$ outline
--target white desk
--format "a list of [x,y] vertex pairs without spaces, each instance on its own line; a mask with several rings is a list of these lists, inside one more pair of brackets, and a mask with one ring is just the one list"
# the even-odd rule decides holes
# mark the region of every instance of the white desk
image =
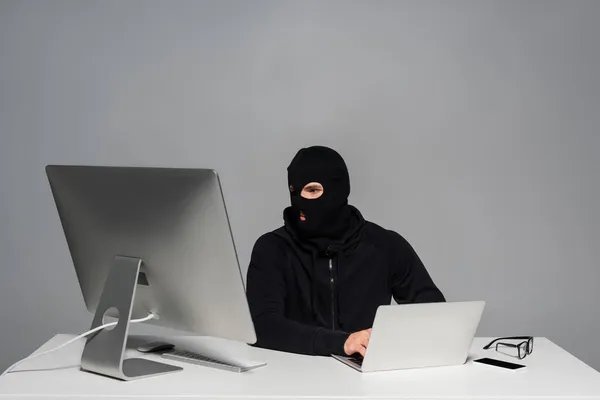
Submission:
[[[30,371],[11,373],[0,379],[0,398],[21,399],[142,399],[157,398],[180,399],[312,399],[323,398],[346,399],[481,399],[600,398],[600,374],[547,339],[536,338],[534,352],[523,361],[527,368],[515,371],[475,364],[470,361],[460,366],[362,374],[330,358],[303,356],[263,350],[240,344],[207,338],[182,338],[186,345],[197,351],[206,346],[216,346],[247,359],[266,360],[268,366],[241,374],[181,363],[185,371],[129,382],[123,382],[80,371],[78,366],[83,346],[81,342],[21,365],[18,369]],[[495,351],[484,351],[480,349],[488,339],[479,338],[474,341],[471,357],[489,356],[501,358]],[[57,335],[37,351],[49,349],[69,339],[72,335]],[[148,359],[161,359],[156,355],[147,355]]]

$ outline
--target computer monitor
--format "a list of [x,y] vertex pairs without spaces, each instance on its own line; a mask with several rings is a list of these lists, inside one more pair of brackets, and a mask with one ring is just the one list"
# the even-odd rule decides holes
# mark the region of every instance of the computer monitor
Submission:
[[217,173],[210,169],[189,169],[48,165],[46,172],[87,309],[95,315],[92,328],[101,325],[105,316],[119,317],[119,324],[113,330],[103,330],[88,339],[82,357],[82,369],[126,380],[175,371],[181,368],[142,359],[123,357],[130,320],[153,314],[157,317],[148,323],[202,335],[219,337],[254,344],[256,337],[219,179]]

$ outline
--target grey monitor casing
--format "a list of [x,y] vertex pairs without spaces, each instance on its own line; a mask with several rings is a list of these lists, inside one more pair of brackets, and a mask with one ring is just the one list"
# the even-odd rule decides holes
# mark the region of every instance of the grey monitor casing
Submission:
[[153,312],[159,317],[147,323],[198,334],[252,343],[257,340],[246,297],[244,285],[218,175],[212,169],[193,169],[49,165],[46,171],[86,306],[90,312],[95,313],[100,301],[109,272],[115,264],[115,257],[128,257],[141,260],[139,283],[135,287],[130,319],[142,318]]

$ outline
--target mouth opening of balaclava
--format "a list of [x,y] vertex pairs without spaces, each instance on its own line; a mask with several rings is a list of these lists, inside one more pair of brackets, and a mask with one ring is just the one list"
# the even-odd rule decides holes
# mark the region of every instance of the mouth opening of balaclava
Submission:
[[[300,236],[308,238],[324,238],[337,239],[343,236],[350,222],[351,216],[351,211],[348,205],[348,197],[350,193],[350,184],[348,170],[342,157],[334,150],[320,145],[301,149],[294,158],[288,168],[288,181],[290,190],[291,202],[289,221],[293,226]],[[323,193],[317,199],[308,199],[301,196],[302,189],[308,184],[313,182],[320,183],[323,187]]]

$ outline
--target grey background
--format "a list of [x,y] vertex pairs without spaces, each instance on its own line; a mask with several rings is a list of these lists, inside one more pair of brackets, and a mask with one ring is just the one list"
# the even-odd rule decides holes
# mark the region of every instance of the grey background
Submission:
[[55,333],[86,331],[91,321],[82,299],[43,170],[48,163],[213,167],[220,171],[244,273],[254,241],[262,233],[281,225],[281,211],[288,203],[285,168],[298,148],[316,143],[334,146],[348,160],[353,187],[351,200],[369,219],[401,233],[413,244],[449,300],[484,299],[489,302],[478,335],[528,334],[546,336],[594,367],[600,369],[600,336],[598,247],[600,236],[598,163],[600,110],[600,1],[297,1],[0,1],[0,368],[27,354]]

